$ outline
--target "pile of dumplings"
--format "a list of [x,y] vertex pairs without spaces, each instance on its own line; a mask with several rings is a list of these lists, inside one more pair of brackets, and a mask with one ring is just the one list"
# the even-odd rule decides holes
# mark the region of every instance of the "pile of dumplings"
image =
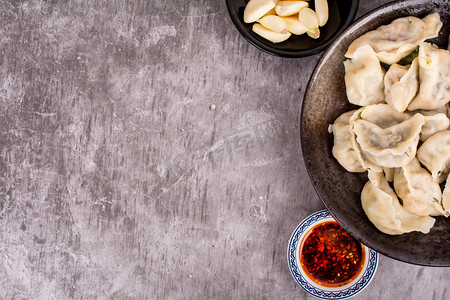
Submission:
[[450,140],[450,53],[448,49],[441,49],[424,41],[438,36],[442,23],[438,14],[431,14],[421,19],[412,16],[394,20],[391,24],[382,26],[359,37],[351,43],[345,55],[345,82],[348,101],[361,108],[341,114],[329,128],[334,136],[333,155],[348,172],[368,172],[368,181],[363,188],[361,195],[362,206],[369,220],[382,232],[392,235],[397,235],[414,231],[428,233],[435,222],[434,216],[450,216]]

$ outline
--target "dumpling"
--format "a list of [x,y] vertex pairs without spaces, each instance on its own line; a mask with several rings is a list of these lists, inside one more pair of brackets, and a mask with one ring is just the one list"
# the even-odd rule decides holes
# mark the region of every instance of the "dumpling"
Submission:
[[401,123],[411,117],[411,114],[407,113],[398,112],[393,109],[387,104],[377,104],[373,105],[369,105],[365,107],[361,113],[361,117],[360,118],[376,125],[382,128],[387,128]]
[[411,116],[417,113],[424,115],[425,123],[422,128],[420,136],[420,140],[423,142],[427,140],[430,136],[438,132],[443,131],[449,129],[450,124],[450,120],[449,116],[447,109],[450,105],[443,106],[432,110],[417,110],[406,113]]
[[442,49],[434,48],[430,43],[421,43],[419,47],[419,54],[418,58],[419,62],[419,79],[420,83],[419,87],[419,91],[417,95],[411,102],[408,107],[408,110],[426,109],[429,110],[444,106],[450,101],[450,51]]
[[385,101],[395,110],[399,112],[405,111],[411,101],[416,95],[418,88],[418,61],[416,57],[410,66],[402,66],[394,63],[388,70],[384,78],[385,94]]
[[350,129],[352,139],[351,140],[356,153],[357,153],[362,166],[365,170],[373,170],[379,172],[383,171],[381,167],[371,162],[362,150],[360,146],[356,140],[356,136],[354,132],[354,127],[356,120],[362,119],[361,118],[362,112],[368,108],[369,107],[365,107],[365,108],[358,109],[352,116],[350,119],[350,126],[349,131]]
[[394,180],[394,188],[397,195],[403,202],[403,208],[418,215],[425,216],[433,216],[444,215],[444,211],[440,203],[442,193],[439,184],[433,181],[430,173],[421,167],[417,158],[414,158],[413,160],[403,167],[395,169]]
[[353,129],[356,135],[356,140],[360,146],[363,152],[372,163],[382,167],[400,167],[406,164],[413,159],[416,154],[417,147],[419,140],[419,135],[424,122],[422,114],[417,114],[412,117],[399,124],[386,128],[382,128],[365,120],[356,120]]
[[417,151],[417,157],[422,164],[431,172],[432,177],[434,181],[440,183],[444,181],[447,177],[450,170],[450,130],[446,130],[437,133],[428,138],[420,147]]
[[446,114],[440,113],[435,114],[431,111],[421,111],[421,113],[425,119],[425,123],[421,129],[420,138],[421,141],[426,141],[429,137],[438,132],[443,131],[448,129],[450,125],[450,121]]
[[354,134],[350,130],[350,119],[356,110],[352,110],[343,114],[337,118],[332,126],[332,130],[334,137],[334,144],[332,150],[333,155],[337,160],[347,171],[352,172],[364,172],[365,170],[362,166],[358,154],[355,150],[351,139],[354,139]]
[[427,39],[438,36],[439,31],[443,25],[440,19],[439,14],[435,13],[427,16],[421,20],[415,17],[407,17],[396,19],[390,24],[380,27],[374,31],[370,31],[353,41],[345,55],[348,58],[353,58],[358,48],[367,44],[372,47],[380,61],[387,64],[392,64],[397,62],[412,52],[419,44]]
[[381,169],[377,166],[371,163],[361,152],[359,145],[357,144],[355,135],[353,130],[354,120],[360,119],[361,111],[365,108],[360,108],[360,109],[348,112],[343,114],[337,118],[331,128],[334,135],[334,143],[332,151],[333,155],[342,166],[349,172],[363,172],[369,169],[380,171]]
[[384,233],[392,235],[397,235],[414,231],[419,231],[423,233],[428,233],[435,222],[434,218],[427,216],[420,216],[408,211],[401,206],[396,195],[381,172],[377,172],[369,171],[369,180],[364,187],[361,194],[361,201],[363,209],[369,219],[378,229]]
[[364,45],[356,50],[351,60],[347,60],[344,62],[345,72],[345,81],[347,97],[350,103],[357,105],[362,106],[384,102],[384,85],[383,80],[385,71],[381,68],[380,63],[373,50],[369,45]]

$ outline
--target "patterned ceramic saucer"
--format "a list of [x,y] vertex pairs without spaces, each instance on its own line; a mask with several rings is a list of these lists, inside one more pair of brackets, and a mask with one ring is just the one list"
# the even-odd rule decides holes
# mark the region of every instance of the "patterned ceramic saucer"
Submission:
[[358,276],[348,283],[342,286],[336,287],[328,287],[320,285],[309,278],[301,266],[299,254],[301,244],[303,239],[309,230],[321,223],[327,222],[335,220],[328,210],[321,210],[309,216],[300,223],[293,233],[290,239],[287,251],[288,264],[291,274],[302,289],[311,295],[321,299],[347,299],[361,292],[370,282],[376,271],[378,263],[378,253],[375,251],[363,245],[365,255],[362,269]]

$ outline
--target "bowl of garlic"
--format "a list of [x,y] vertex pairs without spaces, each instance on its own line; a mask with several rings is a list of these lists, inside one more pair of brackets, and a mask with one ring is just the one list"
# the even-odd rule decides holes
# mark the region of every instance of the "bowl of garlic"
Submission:
[[353,22],[356,14],[359,2],[358,0],[347,1],[329,0],[293,1],[267,0],[226,0],[228,11],[233,23],[243,37],[255,47],[267,53],[278,56],[292,58],[310,56],[321,52],[326,49],[329,44]]

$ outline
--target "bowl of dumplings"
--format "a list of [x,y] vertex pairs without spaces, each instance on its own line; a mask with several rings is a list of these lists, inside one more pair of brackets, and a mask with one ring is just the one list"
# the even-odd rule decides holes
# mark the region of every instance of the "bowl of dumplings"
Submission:
[[444,1],[406,0],[388,4],[360,18],[337,38],[322,56],[313,73],[304,96],[301,117],[301,137],[303,157],[309,176],[318,195],[338,222],[351,234],[365,245],[389,257],[413,264],[429,266],[450,266],[450,176],[450,65],[449,36],[450,2]]

